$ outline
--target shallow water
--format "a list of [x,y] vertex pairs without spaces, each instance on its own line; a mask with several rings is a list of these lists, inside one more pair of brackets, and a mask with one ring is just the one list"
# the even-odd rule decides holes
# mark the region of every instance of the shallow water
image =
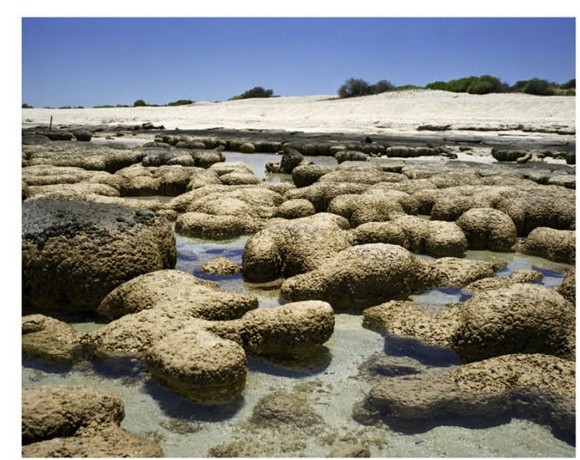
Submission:
[[[552,435],[549,428],[524,420],[501,420],[484,424],[458,422],[417,433],[398,432],[384,426],[374,427],[361,425],[352,419],[353,404],[360,403],[378,376],[360,370],[370,368],[377,357],[386,361],[394,374],[457,365],[459,361],[452,351],[426,346],[414,340],[379,334],[362,328],[362,316],[336,313],[335,332],[318,355],[303,363],[273,363],[248,358],[248,380],[243,394],[230,404],[209,406],[192,403],[168,391],[149,378],[142,363],[129,361],[85,364],[67,368],[25,360],[22,373],[22,386],[66,384],[92,385],[113,393],[124,401],[126,415],[121,427],[135,434],[153,439],[160,443],[167,457],[200,457],[221,455],[263,457],[325,457],[333,448],[346,443],[361,443],[370,447],[372,457],[575,457],[575,448]],[[217,281],[225,291],[250,292],[258,297],[261,308],[272,308],[281,305],[277,286],[265,287],[245,283],[241,276],[210,276],[199,270],[203,263],[221,255],[241,264],[242,252],[248,236],[218,242],[178,236],[176,237],[178,256],[176,268],[203,278]],[[281,430],[259,428],[247,423],[257,402],[270,392],[284,390],[304,396],[313,409],[324,418],[324,424],[307,430],[289,425]],[[539,270],[545,275],[541,282],[548,286],[556,286],[562,281],[565,265],[521,254],[468,251],[467,258],[504,261],[508,264],[497,276],[504,276],[517,269],[528,268]],[[438,289],[412,297],[416,302],[437,304],[444,308],[445,304],[465,300],[461,290]],[[245,155],[239,158],[227,154],[228,161],[244,161],[257,170],[276,155]],[[74,325],[84,331],[100,327],[93,322]]]

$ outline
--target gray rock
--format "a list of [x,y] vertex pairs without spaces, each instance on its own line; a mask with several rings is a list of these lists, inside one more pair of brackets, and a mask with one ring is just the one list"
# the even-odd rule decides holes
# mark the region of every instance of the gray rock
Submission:
[[73,312],[94,311],[101,300],[113,289],[138,275],[166,268],[173,268],[176,262],[175,236],[168,221],[154,212],[119,206],[98,203],[37,200],[23,202],[22,269],[23,308]]

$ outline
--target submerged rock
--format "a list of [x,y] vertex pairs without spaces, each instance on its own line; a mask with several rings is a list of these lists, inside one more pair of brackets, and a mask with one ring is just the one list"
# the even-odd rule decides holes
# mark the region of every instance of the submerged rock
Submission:
[[383,378],[354,410],[354,418],[363,424],[374,424],[379,420],[395,429],[412,428],[419,431],[426,431],[452,417],[460,426],[462,420],[493,421],[507,417],[521,418],[549,426],[557,433],[569,437],[574,436],[575,428],[575,378],[574,363],[556,357],[537,354],[512,354],[449,369],[439,369],[406,376]]
[[25,355],[34,358],[39,358],[53,362],[70,364],[79,361],[82,357],[82,353],[81,334],[73,327],[68,324],[50,317],[38,314],[33,315],[27,315],[22,318],[22,350]]
[[241,267],[235,262],[224,257],[217,257],[201,265],[200,269],[204,272],[209,274],[216,275],[233,275],[237,274],[241,272]]
[[445,310],[434,314],[414,306],[413,302],[390,302],[364,310],[364,325],[372,329],[403,336],[416,338],[429,344],[452,349],[465,363],[513,353],[539,353],[552,355],[567,359],[573,359],[575,342],[574,323],[574,307],[555,291],[542,286],[529,284],[514,284],[507,287],[478,293],[465,302],[451,305]]
[[310,405],[305,397],[299,394],[279,390],[271,393],[262,398],[256,405],[250,418],[249,423],[260,428],[279,429],[289,425],[303,429],[323,424],[323,419]]

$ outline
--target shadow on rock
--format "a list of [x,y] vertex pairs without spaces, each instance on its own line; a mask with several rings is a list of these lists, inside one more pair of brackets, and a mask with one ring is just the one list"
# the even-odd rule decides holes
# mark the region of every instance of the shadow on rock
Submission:
[[447,367],[459,364],[460,360],[456,353],[450,349],[436,346],[432,346],[414,338],[398,336],[389,333],[383,334],[385,338],[384,351],[387,355],[403,357],[404,356],[415,359],[425,365],[437,367]]
[[167,416],[192,422],[198,421],[209,422],[219,422],[227,420],[235,416],[244,404],[244,400],[243,396],[239,396],[230,402],[217,404],[209,404],[197,403],[180,396],[169,390],[152,380],[149,380],[144,384],[143,391],[148,394],[158,402],[159,406]]
[[323,346],[316,350],[310,355],[298,358],[268,358],[248,357],[248,370],[252,372],[257,372],[284,377],[293,378],[298,378],[315,375],[322,373],[327,369],[331,362],[332,358],[330,351],[327,347]]

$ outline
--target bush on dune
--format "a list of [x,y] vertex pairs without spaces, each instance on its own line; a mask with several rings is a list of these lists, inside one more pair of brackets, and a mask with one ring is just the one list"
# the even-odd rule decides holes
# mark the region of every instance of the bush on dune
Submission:
[[262,87],[258,86],[246,91],[239,95],[229,98],[230,101],[243,99],[256,98],[267,98],[273,96],[273,89],[265,89]]

